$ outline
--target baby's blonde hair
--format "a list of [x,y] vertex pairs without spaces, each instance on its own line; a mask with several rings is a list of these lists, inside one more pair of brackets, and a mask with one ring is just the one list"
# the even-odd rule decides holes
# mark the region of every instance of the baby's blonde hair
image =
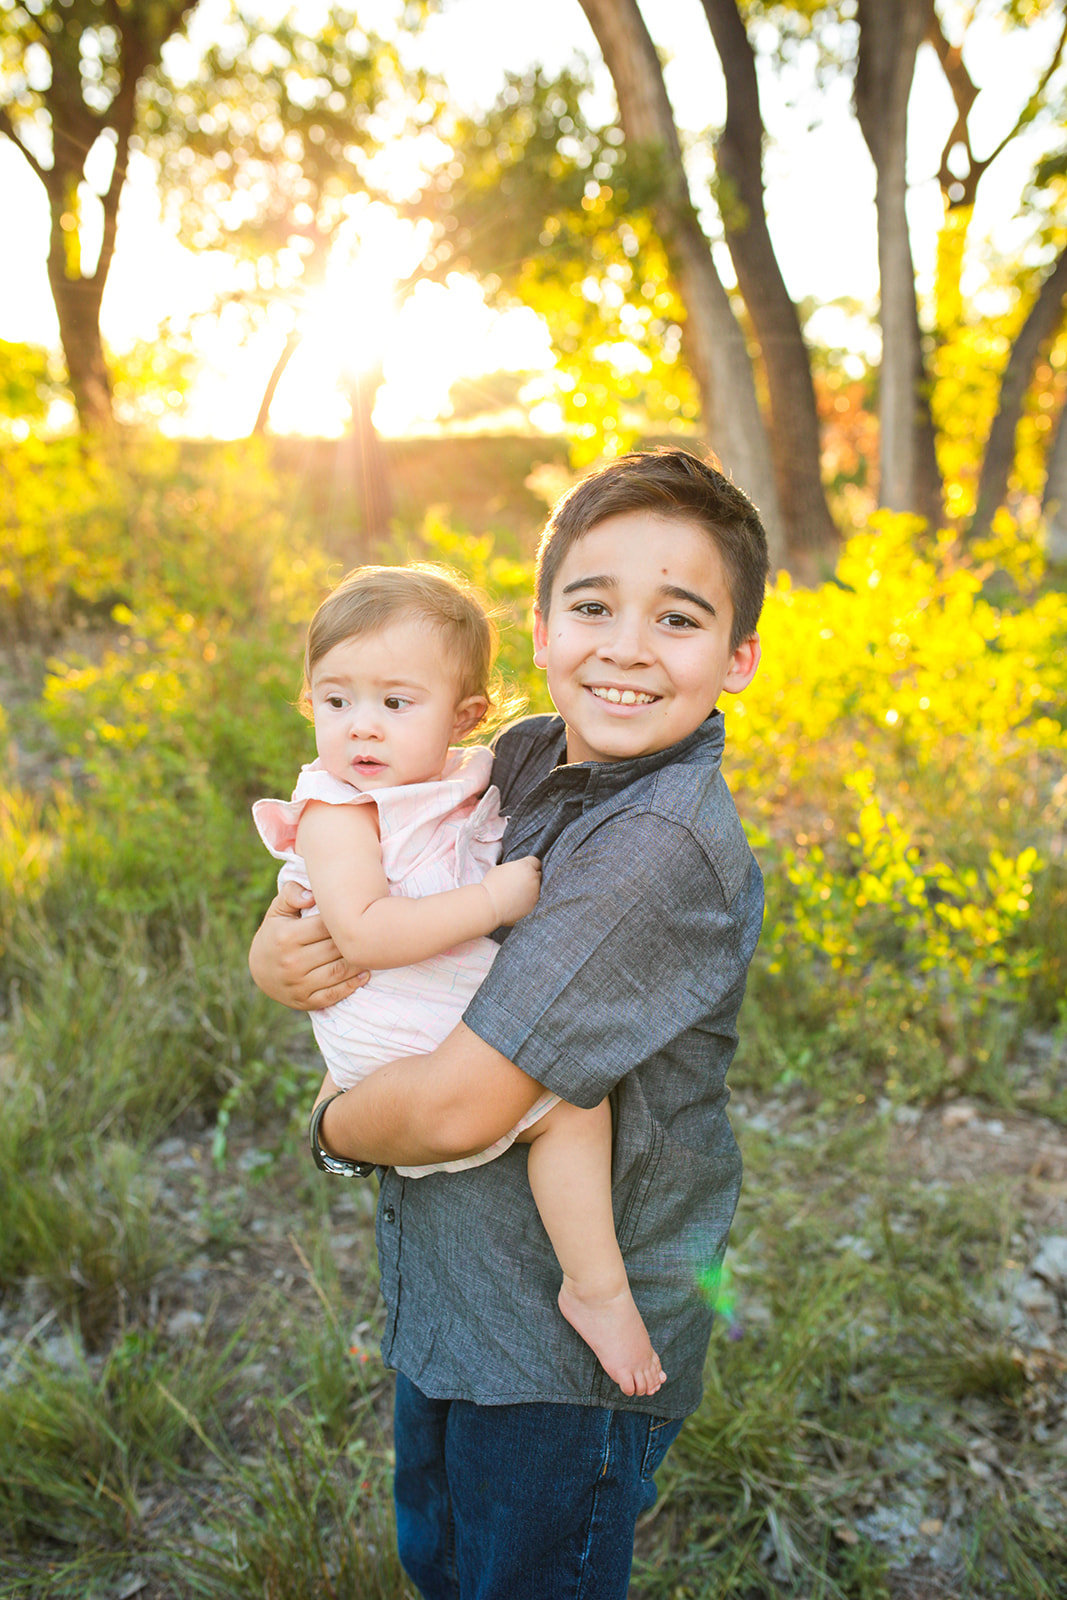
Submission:
[[462,575],[440,566],[420,563],[402,567],[362,566],[347,573],[317,609],[309,625],[304,656],[304,680],[300,706],[309,715],[312,672],[316,662],[342,641],[375,633],[399,619],[416,619],[437,630],[457,677],[457,702],[479,694],[492,704],[496,696],[493,666],[499,637],[485,599]]

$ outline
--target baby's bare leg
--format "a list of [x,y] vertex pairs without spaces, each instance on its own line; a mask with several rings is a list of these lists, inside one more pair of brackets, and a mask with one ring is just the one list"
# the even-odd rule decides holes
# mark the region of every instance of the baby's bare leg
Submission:
[[627,1395],[652,1395],[666,1379],[628,1285],[625,1266],[615,1233],[611,1201],[611,1117],[607,1100],[589,1112],[562,1101],[518,1137],[529,1146],[528,1173],[532,1194],[564,1275],[558,1302],[563,1315],[590,1346],[609,1375]]

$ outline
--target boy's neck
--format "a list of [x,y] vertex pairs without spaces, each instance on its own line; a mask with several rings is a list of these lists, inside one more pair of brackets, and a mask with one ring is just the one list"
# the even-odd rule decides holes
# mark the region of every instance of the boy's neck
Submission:
[[660,749],[629,756],[593,758],[582,758],[573,756],[569,748],[571,731],[564,723],[566,738],[557,765],[585,765],[595,769],[613,769],[641,763],[663,764],[674,758],[675,754],[687,752],[702,738],[716,737],[712,726],[717,722],[722,726],[722,713],[716,705],[702,722],[681,739]]

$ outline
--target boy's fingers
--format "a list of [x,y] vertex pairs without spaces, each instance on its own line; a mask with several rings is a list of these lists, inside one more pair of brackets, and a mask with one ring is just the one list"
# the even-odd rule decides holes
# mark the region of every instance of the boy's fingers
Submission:
[[[317,1010],[333,1005],[352,994],[367,982],[370,973],[362,972],[354,975],[344,976],[322,988],[316,988],[308,998],[306,1009]],[[346,971],[345,963],[341,961],[333,964],[315,977],[324,977],[333,973],[336,968]]]
[[291,879],[281,886],[270,905],[267,914],[285,917],[296,918],[314,902],[311,892]]

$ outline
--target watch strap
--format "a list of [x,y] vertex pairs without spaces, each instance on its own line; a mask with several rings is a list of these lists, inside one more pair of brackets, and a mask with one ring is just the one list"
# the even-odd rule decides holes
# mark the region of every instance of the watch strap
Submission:
[[316,1166],[321,1170],[333,1175],[349,1177],[367,1177],[375,1172],[377,1164],[357,1161],[333,1155],[322,1147],[321,1128],[322,1119],[328,1106],[348,1091],[341,1089],[319,1102],[312,1111],[309,1126],[309,1139],[312,1156]]

